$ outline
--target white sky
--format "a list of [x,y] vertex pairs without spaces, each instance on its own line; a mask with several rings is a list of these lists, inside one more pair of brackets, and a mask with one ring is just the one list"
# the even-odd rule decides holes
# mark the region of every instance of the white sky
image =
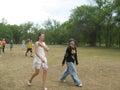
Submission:
[[56,19],[56,20],[61,22],[61,23],[69,19],[70,14],[72,9],[78,6],[85,5],[83,4],[88,4],[90,3],[89,0],[0,0],[0,23],[2,18],[3,18],[7,19],[7,23],[12,24],[18,24],[18,25],[22,23],[24,23],[28,21],[31,21],[35,23],[42,23],[49,18],[52,19]]

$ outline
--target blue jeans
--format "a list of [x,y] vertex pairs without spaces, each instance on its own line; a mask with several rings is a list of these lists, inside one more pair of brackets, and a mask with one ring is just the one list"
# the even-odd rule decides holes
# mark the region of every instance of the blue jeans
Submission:
[[71,76],[74,81],[75,85],[79,85],[81,82],[78,77],[77,74],[76,69],[73,63],[71,62],[67,62],[67,68],[64,73],[62,77],[61,76],[61,80],[65,80],[68,75],[72,75]]

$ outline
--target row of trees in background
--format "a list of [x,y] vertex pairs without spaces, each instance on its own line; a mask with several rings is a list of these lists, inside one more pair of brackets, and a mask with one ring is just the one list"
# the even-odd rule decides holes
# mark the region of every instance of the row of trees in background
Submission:
[[38,33],[41,32],[45,33],[46,35],[46,42],[49,44],[66,44],[69,38],[72,37],[76,39],[77,43],[77,45],[86,46],[86,45],[91,46],[97,46],[102,47],[100,46],[111,47],[120,47],[120,0],[93,0],[95,4],[91,6],[92,5],[85,5],[78,7],[72,10],[72,12],[68,21],[67,21],[62,24],[61,25],[58,21],[49,19],[42,24],[44,25],[41,26],[37,24],[35,25],[34,23],[30,22],[25,23],[20,25],[12,25],[6,24],[4,18],[0,24],[0,36],[1,38],[5,38],[8,42],[10,39],[14,40],[15,43],[21,43],[22,40],[25,39],[29,38],[33,40],[34,41],[36,41]]

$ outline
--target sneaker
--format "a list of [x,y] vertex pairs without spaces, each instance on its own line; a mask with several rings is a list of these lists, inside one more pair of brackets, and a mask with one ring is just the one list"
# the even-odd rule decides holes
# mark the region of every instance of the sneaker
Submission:
[[45,90],[47,90],[47,88],[42,89]]
[[78,85],[75,86],[81,87],[84,85],[80,84]]
[[31,84],[29,80],[27,82],[28,87],[29,86],[31,86]]

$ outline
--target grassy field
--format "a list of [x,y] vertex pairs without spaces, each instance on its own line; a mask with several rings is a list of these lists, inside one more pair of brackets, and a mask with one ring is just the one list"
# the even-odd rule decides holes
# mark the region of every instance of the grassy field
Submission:
[[[73,82],[70,76],[67,79],[66,83],[61,83],[59,80],[60,77],[66,67],[61,67],[61,63],[66,47],[62,46],[50,46],[50,50],[47,54],[47,55],[49,66],[47,81],[47,84],[48,90],[120,90],[120,50],[116,49],[110,49],[90,48],[78,48],[78,54],[79,62],[79,66],[76,67],[78,71],[78,75],[81,80],[83,84],[83,87],[75,87],[73,84]],[[25,51],[21,49],[21,46],[15,46],[14,50],[10,52],[9,48],[6,49],[6,53],[0,57],[0,90],[41,90],[42,84],[41,86],[42,69],[40,75],[38,76],[34,79],[31,87],[28,87],[26,84],[26,80],[29,79],[30,76],[34,70],[33,70],[32,66],[33,58],[24,56],[25,52]]]

